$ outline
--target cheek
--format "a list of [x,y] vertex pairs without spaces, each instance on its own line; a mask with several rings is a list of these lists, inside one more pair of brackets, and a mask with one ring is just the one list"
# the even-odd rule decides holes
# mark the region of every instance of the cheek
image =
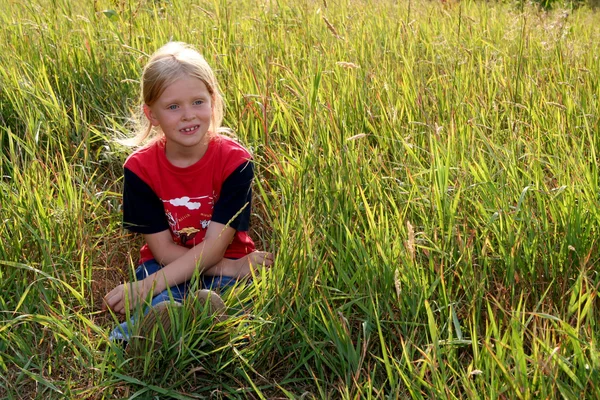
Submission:
[[205,119],[211,119],[212,115],[212,109],[210,105],[206,105],[208,106],[203,107],[201,111],[200,112],[201,117]]

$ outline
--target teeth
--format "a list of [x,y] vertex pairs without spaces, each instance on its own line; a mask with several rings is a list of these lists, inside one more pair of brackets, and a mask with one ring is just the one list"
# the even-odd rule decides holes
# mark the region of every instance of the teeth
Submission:
[[197,126],[193,126],[195,127],[181,129],[185,132],[190,132],[197,128]]

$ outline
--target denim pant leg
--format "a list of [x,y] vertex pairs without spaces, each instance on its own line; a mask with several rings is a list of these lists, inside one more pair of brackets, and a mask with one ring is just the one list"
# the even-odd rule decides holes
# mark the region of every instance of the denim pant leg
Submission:
[[[184,282],[184,283],[174,286],[158,294],[155,294],[151,302],[151,306],[155,306],[160,303],[167,301],[171,302],[171,296],[173,300],[177,302],[182,302],[189,288],[189,282]],[[154,260],[151,260],[139,266],[136,270],[136,280],[142,280],[164,267]],[[148,309],[143,313],[146,314]]]
[[214,290],[225,289],[234,286],[238,282],[236,278],[228,276],[211,276],[201,275],[202,283],[202,289]]
[[[154,296],[151,301],[151,307],[153,307],[160,303],[173,301],[182,302],[189,288],[189,282],[184,282],[184,283],[174,286]],[[132,316],[129,321],[126,321],[117,326],[109,335],[109,340],[113,341],[118,340],[125,341],[129,341],[131,336],[129,330],[129,326],[133,326],[136,320],[135,316]],[[137,281],[142,280],[162,268],[160,264],[154,260],[150,260],[138,266],[135,272]],[[144,316],[149,311],[150,307],[146,307],[144,311]]]

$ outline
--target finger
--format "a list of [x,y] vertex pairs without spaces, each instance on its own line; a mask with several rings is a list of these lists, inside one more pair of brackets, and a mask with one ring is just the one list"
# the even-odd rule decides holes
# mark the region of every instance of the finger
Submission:
[[117,292],[109,301],[109,305],[113,311],[117,312],[121,312],[118,310],[120,310],[124,309],[129,300],[129,297],[127,292],[125,288],[122,290]]
[[103,311],[107,311],[107,310],[111,309],[109,302],[106,296],[103,298],[102,305],[102,309]]
[[108,297],[108,294],[104,299],[104,305],[105,309],[111,309],[112,311],[113,307],[114,301],[113,297]]
[[268,252],[263,252],[261,255],[264,260],[273,260],[274,257],[272,253]]
[[123,301],[119,301],[113,308],[113,310],[115,313],[124,314],[124,303]]
[[273,264],[274,260],[274,257],[272,253],[266,253],[264,259],[263,263],[268,266]]
[[119,285],[111,290],[108,294],[106,294],[104,298],[105,302],[109,305],[114,304],[114,302],[124,295],[123,294],[124,289],[123,285]]
[[133,306],[131,302],[124,299],[118,304],[119,311],[117,311],[121,314],[124,314],[129,310],[133,309]]
[[114,310],[117,304],[121,301],[122,301],[122,294],[120,293],[116,293],[107,300],[107,304],[110,308]]

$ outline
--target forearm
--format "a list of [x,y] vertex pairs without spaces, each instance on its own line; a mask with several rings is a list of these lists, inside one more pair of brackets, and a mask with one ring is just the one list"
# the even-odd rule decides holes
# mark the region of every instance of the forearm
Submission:
[[202,275],[211,276],[237,276],[241,268],[247,260],[247,257],[239,259],[233,259],[223,258],[217,263],[213,266],[204,270]]
[[[154,255],[156,261],[162,265],[167,265],[184,256],[189,250],[189,248],[179,245],[174,242],[170,242],[162,246]],[[203,272],[203,274],[213,276],[231,276],[239,269],[239,265],[241,265],[240,260],[221,258],[216,264],[210,267],[206,267]]]
[[190,249],[179,247],[184,250],[181,256],[170,262],[157,272],[144,279],[144,286],[147,288],[153,288],[153,293],[160,293],[168,288],[190,280],[197,269],[200,274],[218,263],[223,257],[224,250],[211,240],[206,240]]
[[173,262],[186,255],[190,249],[181,245],[179,245],[172,241],[170,241],[161,245],[158,249],[151,249],[154,257],[159,264],[163,265],[167,265]]
[[[127,296],[130,295],[129,308],[133,307],[139,301],[143,301],[150,292],[159,293],[170,287],[189,280],[193,275],[196,268],[200,268],[202,272],[209,273],[209,269],[216,275],[230,276],[238,278],[242,278],[251,274],[253,265],[261,265],[269,268],[273,263],[273,254],[266,252],[256,251],[238,260],[227,260],[223,262],[219,262],[225,252],[226,244],[220,243],[214,243],[213,239],[204,242],[167,266],[143,280],[119,285],[108,293],[104,299],[103,309],[110,308],[116,312],[125,313],[127,308]],[[208,267],[211,263],[215,263],[213,268]],[[222,268],[216,268],[220,263]],[[211,252],[210,249],[209,245],[213,245]],[[192,251],[197,248],[196,252]]]
[[215,265],[209,269],[204,270],[203,274],[210,276],[224,276],[233,277],[237,279],[245,277],[250,274],[253,267],[262,265],[269,268],[273,263],[273,256],[271,253],[262,251],[255,251],[239,259],[230,259],[224,258]]

